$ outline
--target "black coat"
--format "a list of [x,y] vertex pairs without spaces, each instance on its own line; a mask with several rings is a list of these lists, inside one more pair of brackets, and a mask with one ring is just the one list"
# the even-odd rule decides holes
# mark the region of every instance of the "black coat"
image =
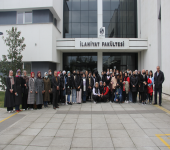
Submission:
[[104,74],[102,77],[102,82],[106,82],[106,76],[108,75]]
[[[138,76],[138,82],[139,92],[147,92],[147,84],[146,85],[142,82],[146,82],[147,83],[147,78],[146,74],[144,78],[142,74],[141,74],[139,75]],[[139,88],[139,86],[140,86],[140,87]]]
[[[133,92],[137,92],[138,86],[138,80],[135,76],[131,76],[130,80],[131,88],[132,93]],[[134,84],[135,87],[133,87]]]
[[15,77],[14,80],[15,84],[14,85],[14,90],[16,94],[17,92],[18,96],[15,95],[15,105],[19,105],[22,104],[22,94],[24,85],[24,81],[22,77]]
[[92,77],[93,81],[93,87],[94,87],[96,82],[100,83],[99,82],[99,81],[97,77],[95,77],[95,83],[94,81],[94,77]]
[[99,86],[100,93],[101,95],[104,91],[104,87],[103,86]]
[[[92,77],[88,77],[87,80],[87,90],[88,92],[92,92],[92,90],[94,85],[94,81]],[[88,87],[90,86],[89,82],[89,78],[91,78],[91,89]]]
[[[75,83],[76,75],[71,75],[72,81],[72,88],[75,89],[76,88]],[[74,78],[75,78],[75,79],[74,80]]]
[[111,80],[111,76],[108,81],[107,76],[106,74],[105,79],[106,85],[109,86]]
[[53,88],[53,92],[56,92],[57,90],[57,86],[60,87],[60,79],[61,78],[57,77],[57,82],[55,77],[55,75],[52,79]]
[[80,91],[80,89],[78,89],[79,86],[82,87],[82,83],[81,76],[80,75],[76,75],[75,83],[76,91]]
[[[4,107],[14,107],[15,105],[14,95],[14,91],[13,92],[13,93],[10,92],[11,86],[11,82],[9,77],[7,77],[6,80],[6,86],[7,88],[5,94]],[[14,85],[13,87],[12,85],[12,89],[14,90]]]
[[157,72],[155,72],[154,76],[154,80],[155,88],[159,88],[160,89],[161,88],[162,90],[162,85],[164,81],[164,75],[162,71],[160,71],[158,76],[157,77]]
[[71,94],[71,90],[73,86],[72,77],[70,76],[71,77],[66,77],[65,81],[66,79],[66,95],[70,95]]
[[65,83],[64,79],[64,75],[62,73],[60,76],[60,88],[63,89],[64,87],[64,81]]

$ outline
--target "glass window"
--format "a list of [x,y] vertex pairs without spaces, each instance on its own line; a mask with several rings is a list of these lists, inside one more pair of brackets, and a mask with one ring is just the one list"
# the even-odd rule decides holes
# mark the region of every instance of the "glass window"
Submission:
[[111,18],[110,20],[111,17],[110,16],[110,11],[103,11],[103,22],[110,22]]
[[81,10],[88,10],[88,0],[81,0]]
[[89,23],[89,33],[92,34],[97,34],[97,29],[96,26],[97,28],[97,23]]
[[66,23],[71,22],[71,11],[65,11],[64,16],[64,22]]
[[89,34],[88,29],[88,23],[81,23],[81,34]]
[[31,73],[31,63],[29,62],[24,62],[24,70],[28,71],[27,72],[28,77]]
[[89,10],[97,10],[97,0],[89,0]]
[[103,0],[103,10],[110,10],[111,6],[110,4],[110,0]]
[[118,9],[119,5],[119,0],[111,0],[111,10],[113,10]]
[[32,23],[32,12],[25,12],[25,23]]
[[89,11],[89,22],[97,22],[97,11]]
[[72,34],[80,34],[80,23],[72,23]]
[[23,24],[23,12],[20,13],[19,11],[17,14],[17,24]]
[[80,11],[72,11],[72,22],[80,22]]
[[72,0],[72,10],[80,10],[80,0]]
[[81,22],[88,22],[88,11],[81,11]]

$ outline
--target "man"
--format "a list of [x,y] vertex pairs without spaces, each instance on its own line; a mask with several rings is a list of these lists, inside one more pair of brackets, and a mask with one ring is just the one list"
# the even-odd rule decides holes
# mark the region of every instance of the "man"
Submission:
[[73,87],[72,88],[72,103],[76,103],[76,88],[75,83],[76,75],[76,71],[74,69],[72,76]]
[[106,76],[106,71],[104,70],[102,78],[102,81],[104,84],[105,80],[105,79],[107,75]]
[[154,79],[155,89],[155,101],[154,105],[158,104],[157,103],[157,92],[159,92],[159,106],[161,106],[162,100],[162,85],[164,81],[164,73],[161,71],[159,66],[157,66],[157,70],[154,75]]
[[59,108],[58,102],[59,94],[60,80],[58,76],[57,75],[57,71],[54,71],[54,77],[52,78],[53,90],[53,109]]
[[[49,69],[48,72],[48,78],[50,79],[51,85],[51,90],[53,88],[52,81],[53,76],[52,73],[51,69]],[[53,97],[53,93],[51,91],[50,96],[50,100],[49,104],[52,104]]]
[[65,70],[61,73],[60,78],[60,91],[61,103],[64,104],[65,102],[65,77],[66,73]]
[[88,99],[91,100],[91,95],[94,83],[94,81],[91,74],[91,71],[89,71],[88,79],[86,80],[88,80],[87,83],[87,89]]
[[147,79],[146,72],[143,68],[142,73],[141,80],[140,80],[142,84],[141,83],[142,90],[141,94],[142,104],[145,104],[146,106],[146,100],[147,96],[146,98],[147,94]]

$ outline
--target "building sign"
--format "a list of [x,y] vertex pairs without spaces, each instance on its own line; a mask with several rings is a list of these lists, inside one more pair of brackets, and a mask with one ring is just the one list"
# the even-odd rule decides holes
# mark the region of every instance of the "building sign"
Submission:
[[124,41],[120,42],[112,42],[114,41],[106,42],[91,42],[93,41],[88,42],[84,42],[80,41],[80,47],[99,47],[101,43],[102,47],[124,47]]
[[78,49],[125,49],[129,48],[129,40],[125,38],[76,38],[75,41],[75,48]]
[[105,27],[101,27],[98,32],[98,37],[105,38]]

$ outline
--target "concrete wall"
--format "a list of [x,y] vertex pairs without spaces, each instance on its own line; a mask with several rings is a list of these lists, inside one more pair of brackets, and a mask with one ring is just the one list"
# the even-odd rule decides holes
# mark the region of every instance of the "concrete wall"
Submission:
[[170,73],[169,69],[170,59],[170,48],[169,43],[170,43],[169,41],[170,29],[169,25],[170,27],[170,19],[169,21],[170,15],[170,1],[168,0],[161,0],[161,35],[162,39],[161,42],[162,42],[161,46],[162,52],[161,51],[162,57],[162,65],[161,69],[164,73],[165,79],[163,86],[163,92],[169,94],[170,94],[170,79],[169,77]]

